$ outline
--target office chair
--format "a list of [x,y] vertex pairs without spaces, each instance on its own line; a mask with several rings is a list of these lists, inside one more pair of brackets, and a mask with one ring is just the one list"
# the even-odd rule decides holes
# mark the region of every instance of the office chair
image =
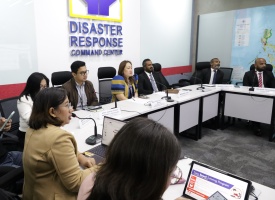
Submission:
[[182,86],[178,83],[176,83],[169,85],[169,83],[163,74],[162,75],[161,68],[162,68],[160,64],[159,63],[155,63],[153,64],[154,70],[157,74],[158,73],[162,84],[166,86],[165,90],[166,89],[175,88],[181,87]]
[[201,82],[201,80],[198,80],[197,77],[200,77],[200,74],[203,69],[210,68],[211,66],[209,61],[205,61],[203,62],[197,62],[195,66],[195,71],[191,77],[189,81],[191,85],[196,84],[200,84]]
[[144,68],[142,67],[138,67],[134,68],[134,74],[137,74],[138,75],[144,72]]
[[[273,66],[270,64],[266,64],[266,69],[264,70],[271,71],[272,73],[273,69]],[[250,71],[253,70],[255,70],[255,66],[253,63],[250,67]]]
[[222,84],[231,84],[231,78],[233,70],[233,68],[225,67],[221,67],[220,69],[224,74],[223,81],[222,79]]
[[[265,70],[273,72],[273,66],[270,64],[266,64],[266,69]],[[250,72],[252,70],[255,70],[255,65],[253,64],[251,64],[250,68]],[[235,85],[240,85],[244,82],[236,82]]]
[[65,83],[73,77],[72,74],[72,72],[68,71],[60,71],[58,72],[53,72],[51,76],[51,80],[53,88],[54,87],[61,87],[61,85]]
[[99,103],[102,104],[106,104],[111,102],[111,96],[112,98],[111,89],[111,83],[113,78],[116,74],[116,69],[113,67],[99,67],[98,70],[98,75],[97,73],[99,84]]
[[13,138],[17,138],[16,134],[17,134],[19,127],[19,113],[17,107],[17,101],[19,97],[17,96],[15,97],[13,97],[5,99],[0,100],[0,108],[1,116],[7,118],[8,118],[12,111],[15,111],[15,113],[11,119],[12,119],[12,123],[10,131],[8,132],[3,133],[4,136],[8,136]]

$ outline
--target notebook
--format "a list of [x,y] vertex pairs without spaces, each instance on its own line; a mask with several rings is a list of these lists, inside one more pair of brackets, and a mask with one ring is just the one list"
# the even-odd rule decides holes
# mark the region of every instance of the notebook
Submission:
[[122,121],[105,116],[104,115],[103,123],[102,136],[101,145],[99,145],[89,150],[88,151],[94,154],[93,158],[95,159],[97,163],[101,162],[104,158],[105,156],[105,152],[107,148],[116,134],[127,122]]
[[182,196],[193,199],[209,199],[214,200],[218,199],[227,200],[248,200],[251,186],[251,181],[245,179],[231,174],[227,172],[218,169],[195,161],[191,162],[191,166]]

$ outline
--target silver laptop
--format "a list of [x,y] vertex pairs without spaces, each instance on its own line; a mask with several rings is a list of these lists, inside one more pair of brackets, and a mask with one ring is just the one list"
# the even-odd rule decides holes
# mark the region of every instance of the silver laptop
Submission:
[[200,200],[204,199],[208,200],[248,200],[251,189],[251,181],[245,179],[231,174],[227,172],[218,169],[195,161],[191,162],[191,167],[189,173],[183,193],[183,197]]
[[89,150],[88,151],[94,154],[93,158],[95,159],[97,163],[101,162],[105,157],[105,153],[107,148],[110,144],[113,139],[118,131],[124,126],[127,122],[122,121],[105,116],[104,117],[103,123],[102,136],[101,145],[99,145]]

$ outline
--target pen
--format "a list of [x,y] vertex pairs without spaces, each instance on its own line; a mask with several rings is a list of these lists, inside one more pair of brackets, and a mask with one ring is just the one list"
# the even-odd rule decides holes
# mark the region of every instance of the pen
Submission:
[[133,97],[132,99],[135,101],[135,99]]

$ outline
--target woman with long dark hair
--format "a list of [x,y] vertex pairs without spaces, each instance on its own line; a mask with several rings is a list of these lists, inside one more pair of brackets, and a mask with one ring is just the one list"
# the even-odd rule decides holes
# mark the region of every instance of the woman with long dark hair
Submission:
[[31,114],[34,99],[37,93],[41,90],[45,88],[49,87],[49,80],[43,73],[35,72],[28,77],[26,85],[24,89],[20,95],[18,100],[17,102],[17,106],[19,113],[19,130],[17,134],[20,142],[20,146],[23,148],[24,146],[25,134],[28,127],[29,118]]
[[171,177],[176,167],[180,154],[180,147],[176,138],[173,134],[160,124],[152,120],[145,118],[135,118],[122,127],[118,132],[108,148],[106,155],[106,159],[100,168],[98,172],[87,177],[82,184],[79,192],[78,199],[82,200],[86,199],[91,200],[160,200],[164,192],[171,182]]
[[124,100],[129,99],[133,97],[138,97],[138,92],[137,87],[138,81],[138,77],[137,75],[133,75],[132,63],[130,61],[126,60],[125,60],[120,63],[118,71],[118,75],[113,78],[111,87],[112,95],[112,101],[119,100]]

